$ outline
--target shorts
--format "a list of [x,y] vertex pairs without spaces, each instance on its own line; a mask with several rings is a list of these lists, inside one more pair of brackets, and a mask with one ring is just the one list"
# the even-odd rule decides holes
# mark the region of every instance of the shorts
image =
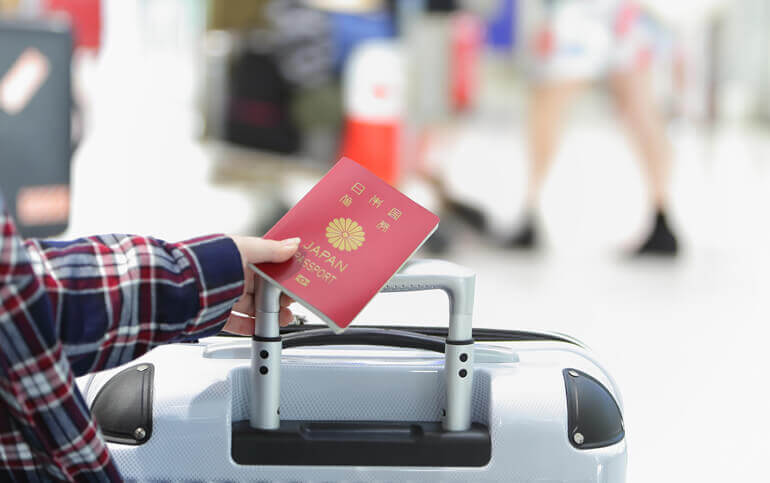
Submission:
[[531,76],[535,82],[578,80],[592,80],[611,73],[645,68],[651,63],[654,43],[654,31],[647,26],[643,13],[635,2],[628,0],[544,0],[533,30],[527,41],[527,61]]

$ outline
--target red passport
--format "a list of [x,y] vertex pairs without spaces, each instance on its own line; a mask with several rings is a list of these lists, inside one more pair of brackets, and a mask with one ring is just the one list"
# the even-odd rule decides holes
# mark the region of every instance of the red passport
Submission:
[[437,216],[416,203],[365,168],[348,158],[343,158],[265,235],[266,239],[280,240],[293,237],[301,237],[300,248],[293,258],[280,264],[266,263],[251,266],[254,270],[268,280],[281,286],[283,291],[318,315],[336,332],[344,330],[356,316],[409,258],[437,228],[439,220]]

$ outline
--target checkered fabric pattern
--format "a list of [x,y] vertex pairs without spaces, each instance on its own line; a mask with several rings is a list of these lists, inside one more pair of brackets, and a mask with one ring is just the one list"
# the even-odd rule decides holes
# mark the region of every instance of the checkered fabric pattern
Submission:
[[0,430],[0,481],[121,481],[121,477],[74,381],[74,377],[124,364],[160,344],[214,335],[221,329],[234,302],[243,292],[243,272],[240,256],[232,240],[223,236],[209,236],[178,243],[168,243],[152,238],[124,235],[95,236],[66,242],[28,240],[24,243],[17,235],[13,221],[5,211],[0,197]]

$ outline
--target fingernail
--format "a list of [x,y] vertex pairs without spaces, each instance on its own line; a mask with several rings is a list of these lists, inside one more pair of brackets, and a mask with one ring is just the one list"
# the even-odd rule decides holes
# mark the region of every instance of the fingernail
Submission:
[[299,245],[300,241],[300,237],[296,237],[294,238],[286,239],[281,242],[281,245],[286,247]]

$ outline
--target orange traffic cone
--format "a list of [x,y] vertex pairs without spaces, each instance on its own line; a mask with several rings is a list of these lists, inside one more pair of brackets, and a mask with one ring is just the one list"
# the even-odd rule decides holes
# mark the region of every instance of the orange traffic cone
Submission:
[[377,40],[365,43],[356,48],[349,60],[344,75],[344,99],[345,121],[341,155],[351,158],[369,169],[381,178],[391,184],[395,184],[399,179],[400,142],[404,114],[405,76],[402,56],[394,42]]

